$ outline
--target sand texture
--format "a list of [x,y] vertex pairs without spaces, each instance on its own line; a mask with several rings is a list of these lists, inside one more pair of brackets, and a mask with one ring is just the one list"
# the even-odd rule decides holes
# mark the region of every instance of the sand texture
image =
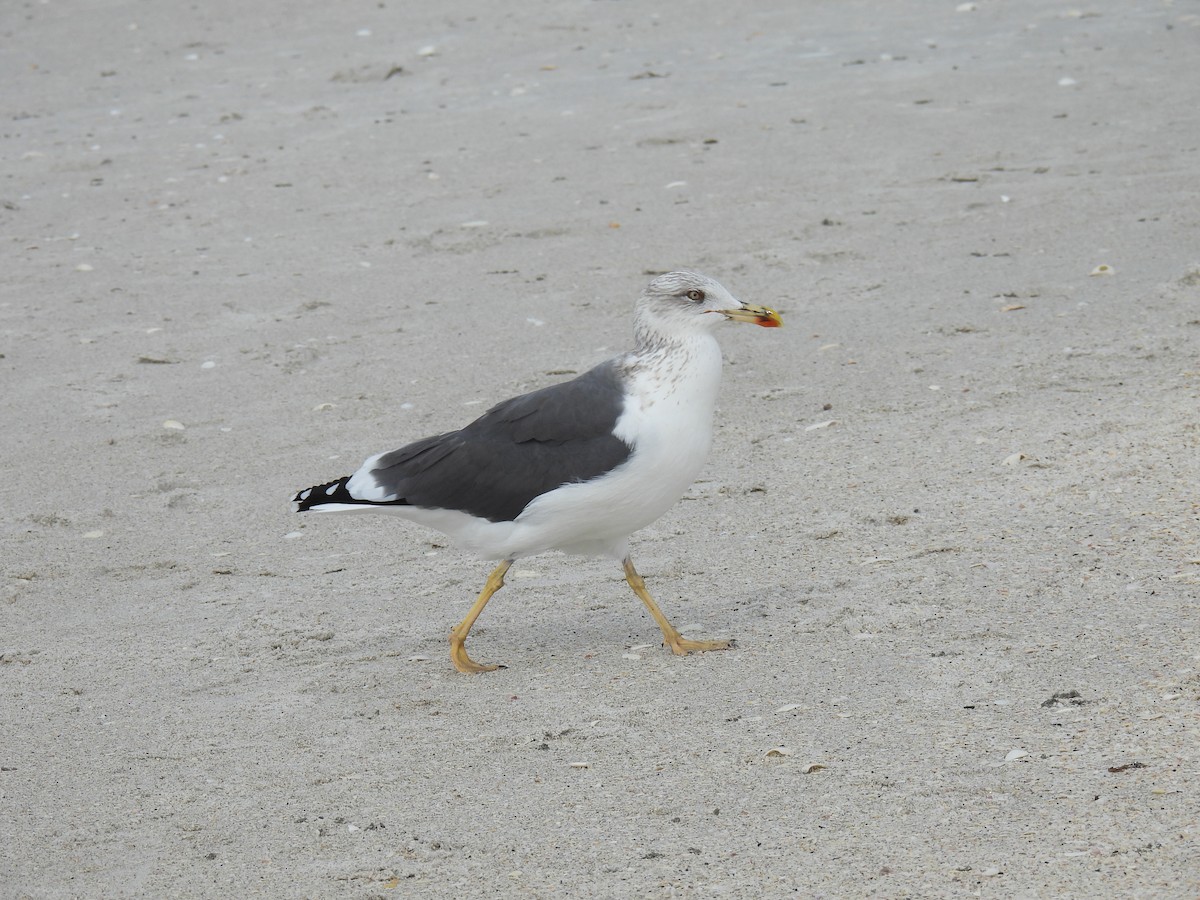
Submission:
[[[152,3],[15,0],[3,6],[0,340],[0,898],[783,897],[1197,898],[1200,888],[1200,11],[1195,2],[1010,0],[788,3],[443,2]],[[691,636],[736,638],[735,650],[676,659],[611,561],[548,555],[519,563],[471,635],[471,655],[509,668],[477,677],[452,670],[446,641],[491,569],[430,532],[391,518],[293,515],[293,492],[352,471],[367,455],[464,424],[495,401],[569,377],[629,346],[632,300],[654,273],[686,266],[714,275],[743,300],[779,308],[787,327],[722,326],[725,367],[712,457],[685,499],[633,540],[633,556],[664,611]]]

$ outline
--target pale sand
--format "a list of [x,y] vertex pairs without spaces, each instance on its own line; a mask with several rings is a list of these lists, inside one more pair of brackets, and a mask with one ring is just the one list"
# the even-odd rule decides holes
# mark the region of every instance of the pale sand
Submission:
[[[0,892],[2,897],[967,897],[1195,897],[1199,891],[1200,219],[1199,21],[1194,3],[1091,2],[805,3],[775,13],[717,3],[440,3],[432,13],[401,2],[155,4],[60,2],[5,6],[0,406],[3,417],[3,573],[0,602]],[[674,659],[612,562],[544,556],[517,568],[472,635],[472,654],[510,668],[475,678],[452,670],[445,640],[490,568],[393,519],[294,517],[292,492],[352,470],[368,454],[465,422],[492,401],[566,377],[628,345],[630,304],[652,271],[694,266],[786,317],[780,332],[730,325],[715,448],[701,483],[633,546],[651,590],[676,623],[739,641],[736,651]]]

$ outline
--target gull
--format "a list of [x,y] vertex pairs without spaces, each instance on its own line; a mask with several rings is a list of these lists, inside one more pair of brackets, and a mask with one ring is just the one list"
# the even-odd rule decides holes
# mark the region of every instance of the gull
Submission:
[[499,668],[472,660],[466,650],[467,635],[515,561],[551,550],[620,560],[628,583],[660,628],[665,644],[677,655],[730,648],[730,641],[686,639],[674,628],[650,595],[629,554],[629,536],[658,519],[683,495],[701,470],[710,449],[722,356],[713,331],[727,320],[778,328],[783,322],[775,310],[741,302],[716,280],[692,271],[674,271],[651,280],[634,305],[634,349],[605,361],[575,378],[500,402],[467,426],[369,457],[355,473],[301,491],[292,498],[297,512],[370,512],[396,515],[446,534],[453,544],[488,560],[499,560],[470,610],[450,634],[450,660],[461,673],[481,673]]

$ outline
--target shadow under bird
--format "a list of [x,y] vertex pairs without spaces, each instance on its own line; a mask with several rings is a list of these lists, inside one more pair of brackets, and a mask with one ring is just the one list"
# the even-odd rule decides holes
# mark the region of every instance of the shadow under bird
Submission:
[[497,669],[469,658],[465,639],[489,600],[504,585],[504,577],[515,560],[548,551],[611,557],[622,562],[626,580],[653,617],[673,654],[729,648],[729,641],[684,639],[651,598],[629,555],[628,536],[659,518],[682,496],[698,474],[709,452],[722,358],[713,327],[726,320],[779,328],[783,321],[773,309],[742,303],[711,277],[680,270],[656,277],[641,293],[634,310],[635,347],[572,379],[504,401],[460,430],[431,437],[368,458],[354,474],[298,492],[293,499],[299,512],[387,512],[443,532],[458,546],[487,559],[500,560],[467,615],[450,633],[450,656],[460,672],[475,673]]

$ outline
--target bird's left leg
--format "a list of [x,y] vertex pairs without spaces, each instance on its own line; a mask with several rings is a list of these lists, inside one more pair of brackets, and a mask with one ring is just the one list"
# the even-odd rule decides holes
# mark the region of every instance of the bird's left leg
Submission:
[[721,640],[702,641],[686,639],[673,627],[648,593],[644,581],[635,568],[630,557],[626,556],[623,562],[626,579],[632,589],[642,601],[662,631],[664,641],[675,655],[684,655],[693,652],[730,649],[731,641]]
[[466,654],[465,641],[468,633],[490,599],[504,584],[504,576],[515,560],[509,559],[500,563],[489,576],[481,593],[465,617],[450,633],[450,652],[452,663],[459,672],[468,673],[479,673],[496,670],[499,666],[476,663]]

